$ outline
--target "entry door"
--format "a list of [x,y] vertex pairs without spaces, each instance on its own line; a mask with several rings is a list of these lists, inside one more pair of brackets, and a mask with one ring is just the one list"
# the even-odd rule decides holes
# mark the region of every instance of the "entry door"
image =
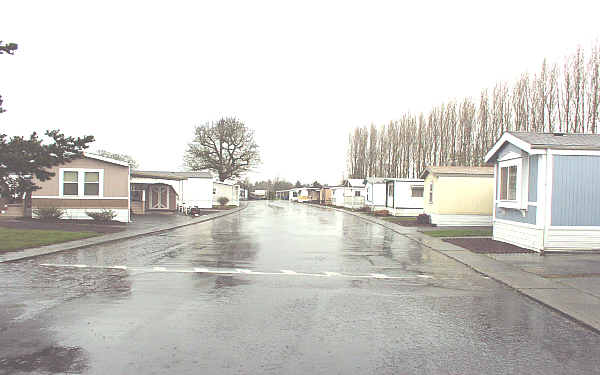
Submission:
[[167,186],[150,186],[150,209],[169,209],[169,190]]
[[394,203],[395,193],[394,195],[395,191],[394,181],[388,181],[386,184],[386,207],[393,208],[395,207]]

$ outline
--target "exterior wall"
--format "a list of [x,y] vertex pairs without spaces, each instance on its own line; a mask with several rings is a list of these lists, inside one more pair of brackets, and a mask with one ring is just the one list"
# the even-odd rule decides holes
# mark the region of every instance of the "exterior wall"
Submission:
[[493,228],[493,239],[499,241],[508,243],[528,249],[538,251],[542,248],[544,233],[543,228],[539,228],[532,225],[524,225],[508,221],[501,221],[495,220]]
[[190,178],[182,181],[182,187],[179,196],[179,205],[188,208],[196,207],[199,208],[212,208],[213,202],[213,180],[208,178]]
[[[90,158],[84,157],[49,169],[55,176],[46,181],[34,180],[34,183],[41,188],[32,193],[32,209],[47,207],[55,207],[63,209],[65,213],[62,218],[67,219],[78,219],[93,220],[85,213],[109,208],[117,213],[115,220],[129,223],[129,167],[110,163]],[[60,170],[64,168],[93,169],[102,171],[103,178],[100,196],[60,196],[61,189],[60,184],[61,179]]]
[[74,160],[65,164],[48,169],[56,175],[54,177],[46,181],[33,180],[41,189],[35,191],[32,196],[48,196],[59,197],[59,170],[62,168],[75,168],[98,169],[104,169],[103,193],[104,197],[129,197],[129,168],[127,167],[85,157],[83,158]]
[[238,185],[230,185],[217,182],[214,182],[214,191],[212,205],[215,206],[219,206],[218,198],[225,197],[229,199],[228,205],[239,206],[239,190],[235,188]]
[[521,210],[515,209],[506,208],[498,207],[496,203],[496,210],[495,214],[497,219],[522,223],[531,224],[536,225],[537,210],[537,206],[529,205],[527,210],[523,212]]
[[416,216],[423,213],[425,192],[424,192],[423,197],[412,197],[412,186],[419,186],[424,187],[424,183],[419,181],[394,181],[394,198],[393,200],[394,216],[401,216],[401,213],[411,213],[409,214]]
[[333,189],[333,200],[332,204],[336,206],[344,206],[344,194],[345,188],[335,188],[337,189]]
[[332,189],[326,188],[322,188],[320,191],[320,202],[326,204],[331,204],[332,202],[332,198],[333,194]]
[[343,206],[346,208],[355,209],[359,209],[364,207],[365,205],[365,197],[361,196],[344,196],[344,202]]
[[289,193],[289,200],[292,201],[296,201],[297,203],[299,194],[299,189],[291,189]]
[[366,195],[365,200],[366,204],[374,207],[385,208],[386,204],[386,183],[367,183],[365,190]]
[[[425,180],[424,187],[424,213],[431,215],[474,215],[487,216],[491,217],[493,209],[494,191],[494,178],[490,176],[436,176],[429,174]],[[433,203],[429,203],[430,182],[433,182]]]
[[586,155],[553,155],[553,165],[551,209],[551,226],[600,226],[600,156]]
[[405,216],[410,217],[417,216],[423,213],[423,209],[419,208],[385,208],[385,207],[382,209],[387,209],[390,213],[391,215],[396,216]]
[[471,214],[465,215],[443,214],[431,214],[431,223],[440,226],[492,226],[493,219],[491,215],[483,215]]
[[[93,220],[85,213],[87,212],[102,211],[98,208],[64,208],[60,207],[63,209],[64,213],[61,219],[82,220]],[[129,222],[129,208],[119,209],[109,208],[114,211],[117,215],[113,220],[123,222]],[[32,217],[36,218],[35,211],[32,215]]]
[[600,250],[600,229],[596,228],[591,228],[587,229],[583,228],[555,227],[551,227],[547,230],[547,234],[544,251],[561,250],[576,250],[580,251],[591,250]]
[[537,202],[538,190],[539,166],[540,155],[530,155],[529,158],[529,168],[528,191],[528,202]]
[[136,215],[143,215],[146,213],[145,206],[145,202],[143,201],[131,201],[131,212]]

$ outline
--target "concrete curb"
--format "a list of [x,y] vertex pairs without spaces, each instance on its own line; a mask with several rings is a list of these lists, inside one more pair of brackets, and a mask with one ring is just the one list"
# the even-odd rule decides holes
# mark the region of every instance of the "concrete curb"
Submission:
[[80,249],[97,245],[122,241],[152,234],[156,234],[168,231],[202,223],[236,213],[241,211],[248,207],[247,203],[237,208],[222,212],[218,212],[194,219],[190,222],[173,225],[167,225],[144,230],[119,232],[81,240],[72,241],[51,245],[34,248],[25,249],[0,255],[0,264],[19,261],[45,255]]
[[414,229],[406,228],[358,213],[332,207],[308,204],[313,207],[325,209],[330,209],[343,212],[382,226],[419,243],[468,267],[480,274],[490,278],[515,290],[519,293],[563,315],[600,334],[600,298],[568,285],[541,277],[537,275],[481,254],[474,253],[459,246],[445,242],[438,238],[430,237]]

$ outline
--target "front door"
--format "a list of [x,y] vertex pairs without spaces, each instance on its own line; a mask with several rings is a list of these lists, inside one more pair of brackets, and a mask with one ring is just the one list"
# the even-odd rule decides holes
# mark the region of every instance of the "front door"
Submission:
[[150,186],[150,209],[169,209],[169,190],[168,186],[157,186]]
[[394,185],[394,181],[387,181],[386,186],[386,207],[393,208],[394,208],[394,197],[395,199],[394,192],[395,188]]

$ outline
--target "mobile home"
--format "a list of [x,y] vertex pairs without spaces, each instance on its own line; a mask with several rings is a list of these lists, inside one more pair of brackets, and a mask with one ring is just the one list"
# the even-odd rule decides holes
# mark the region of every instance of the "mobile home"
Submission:
[[494,192],[494,173],[492,167],[469,167],[447,166],[445,167],[429,167],[420,175],[424,180],[424,213],[430,216],[431,223],[440,226],[492,226],[492,212]]
[[424,180],[420,179],[406,179],[394,178],[385,180],[386,191],[385,198],[385,207],[393,216],[417,216],[423,213],[424,207]]
[[486,155],[485,162],[494,163],[495,183],[494,196],[493,239],[540,252],[563,250],[600,250],[600,140],[600,135],[591,134],[533,133],[517,132],[506,132]]
[[51,207],[60,208],[64,213],[62,219],[91,219],[86,212],[98,212],[104,210],[111,210],[117,214],[114,220],[124,222],[130,222],[130,205],[129,188],[130,170],[128,164],[124,162],[89,153],[85,153],[82,157],[49,169],[55,176],[45,181],[33,180],[40,189],[33,191],[31,195],[31,203],[34,218],[36,209]]

